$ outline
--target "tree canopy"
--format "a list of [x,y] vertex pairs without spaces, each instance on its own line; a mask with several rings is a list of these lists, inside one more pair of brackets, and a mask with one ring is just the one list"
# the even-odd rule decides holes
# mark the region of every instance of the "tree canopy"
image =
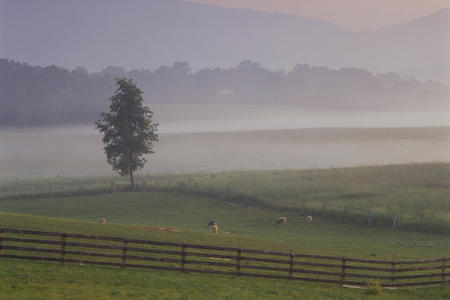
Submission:
[[152,121],[153,113],[148,107],[143,105],[142,91],[136,85],[133,80],[123,77],[116,80],[117,88],[114,95],[109,98],[109,113],[101,113],[101,118],[95,122],[96,127],[103,135],[104,148],[108,163],[122,176],[130,176],[130,183],[133,190],[135,186],[134,172],[143,167],[147,161],[144,155],[154,153],[153,148],[153,142],[158,140],[157,128],[158,124]]
[[331,69],[306,65],[296,65],[290,72],[270,70],[255,62],[245,61],[232,68],[203,69],[193,72],[188,63],[178,62],[170,66],[162,66],[155,70],[132,70],[128,72],[120,67],[107,67],[100,72],[88,73],[86,69],[79,67],[71,71],[55,66],[37,67],[0,58],[0,126],[35,126],[94,122],[107,107],[106,100],[114,88],[115,78],[125,76],[138,81],[148,103],[161,104],[257,104],[296,105],[321,109],[381,109],[448,108],[450,104],[449,98],[450,90],[449,86],[434,82],[421,82],[392,73],[380,74],[373,74],[366,70],[351,68]]

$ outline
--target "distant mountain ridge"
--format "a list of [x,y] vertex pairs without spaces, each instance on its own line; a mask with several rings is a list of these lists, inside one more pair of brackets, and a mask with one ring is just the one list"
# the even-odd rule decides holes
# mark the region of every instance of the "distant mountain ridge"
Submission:
[[135,69],[127,72],[119,67],[110,66],[98,73],[88,73],[85,68],[79,67],[71,71],[57,66],[39,67],[0,58],[0,126],[36,126],[91,122],[98,119],[100,112],[107,110],[107,99],[115,91],[114,78],[124,76],[133,78],[144,92],[144,100],[151,104],[210,104],[293,105],[305,108],[323,109],[387,111],[432,109],[443,110],[450,109],[450,87],[439,83],[431,82],[421,83],[414,79],[406,79],[394,73],[387,73],[375,75],[363,69],[345,68],[337,70],[306,65],[296,65],[292,71],[272,71],[253,61],[244,61],[232,68],[206,68],[193,72],[187,62],[177,62],[170,66],[162,66],[155,70]]
[[92,70],[97,70],[107,65],[118,65],[129,69],[141,67],[153,68],[176,61],[189,61],[195,70],[207,67],[231,67],[246,59],[254,60],[272,69],[291,69],[297,62],[336,68],[348,66],[368,69],[375,72],[400,71],[449,65],[450,41],[450,7],[425,17],[386,28],[366,31],[350,31],[327,22],[299,16],[226,8],[174,0],[125,0],[46,0],[34,1],[18,0],[12,1],[0,0],[0,56],[41,65],[55,64],[73,68],[81,64]]

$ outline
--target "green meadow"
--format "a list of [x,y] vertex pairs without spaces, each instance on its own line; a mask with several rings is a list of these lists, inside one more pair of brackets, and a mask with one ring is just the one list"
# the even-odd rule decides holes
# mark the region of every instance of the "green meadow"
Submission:
[[[139,189],[149,191],[179,192],[188,195],[202,195],[228,202],[273,210],[283,213],[295,212],[304,215],[310,215],[317,220],[327,220],[339,223],[347,223],[380,228],[392,228],[394,212],[398,213],[397,228],[426,232],[439,233],[450,233],[450,163],[422,163],[413,164],[326,169],[255,171],[241,171],[218,173],[203,173],[188,175],[141,175],[138,180],[142,184],[145,180],[145,188],[140,185]],[[61,178],[6,182],[0,184],[0,199],[10,200],[40,197],[77,196],[83,193],[93,195],[111,192],[111,182],[114,182],[116,189],[128,190],[126,178],[110,177],[86,177],[84,178]]]
[[[0,274],[2,281],[0,292],[2,299],[122,299],[127,298],[140,299],[307,299],[446,299],[450,294],[449,286],[441,286],[415,289],[383,290],[377,295],[369,295],[366,289],[357,289],[343,288],[337,285],[301,282],[291,282],[283,280],[259,279],[218,275],[181,274],[177,272],[127,269],[87,265],[69,264],[2,259],[0,266]],[[68,219],[43,217],[6,213],[0,213],[0,223],[9,227],[96,234],[101,235],[124,236],[135,238],[174,241],[184,240],[195,243],[227,245],[242,245],[249,248],[268,249],[287,249],[289,245],[280,243],[272,236],[258,239],[234,234],[223,234],[215,235],[209,232],[185,230],[179,231],[161,230],[157,227],[140,225],[104,224]],[[442,237],[424,234],[408,235],[402,237],[399,233],[398,237],[390,236],[387,244],[381,243],[380,250],[387,250],[397,242],[397,249],[401,257],[418,257],[425,253],[433,254],[440,252],[432,246],[448,249],[448,239],[442,245]],[[338,242],[341,252],[346,248],[356,256],[365,254],[365,250]],[[363,239],[364,230],[354,233],[353,238],[346,241],[365,242],[369,246],[369,238]],[[412,250],[412,245],[424,241],[425,249],[432,249],[421,252],[420,248]],[[319,249],[323,246],[310,240],[309,251],[314,252],[313,248]],[[317,233],[332,231],[332,225],[323,230],[315,229]],[[317,241],[325,238],[316,235]],[[372,239],[382,235],[371,235]],[[334,231],[339,232],[343,228],[338,228]],[[336,240],[344,235],[337,235]],[[330,241],[334,247],[336,242]],[[300,243],[295,244],[300,249]]]
[[[418,164],[329,169],[253,171],[242,171],[185,175],[148,175],[139,177],[139,188],[137,192],[130,192],[125,179],[113,177],[58,178],[5,182],[0,184],[0,225],[6,227],[56,231],[135,238],[229,246],[278,251],[343,256],[359,258],[390,259],[394,252],[398,259],[425,259],[450,255],[449,210],[450,164],[442,163]],[[368,295],[366,289],[351,289],[329,284],[197,274],[181,274],[177,272],[127,269],[99,266],[1,259],[0,274],[3,283],[0,287],[0,299],[212,299],[444,299],[450,296],[449,286],[385,290],[377,295]],[[218,219],[219,235],[212,234],[205,224],[212,218]],[[288,220],[286,226],[273,226],[274,219],[285,215]],[[398,227],[392,230],[392,213],[398,211]],[[308,225],[305,219],[307,215],[313,216],[313,222]],[[371,225],[367,225],[367,212],[371,210]],[[111,182],[112,180],[117,193],[112,193]],[[106,224],[98,224],[100,218],[106,219]]]

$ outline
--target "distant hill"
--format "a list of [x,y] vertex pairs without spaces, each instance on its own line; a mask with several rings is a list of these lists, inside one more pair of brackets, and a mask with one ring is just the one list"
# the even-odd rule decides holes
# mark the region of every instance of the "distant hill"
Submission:
[[405,79],[395,73],[373,74],[364,69],[344,68],[337,70],[306,65],[298,65],[290,72],[269,70],[252,61],[244,61],[235,67],[229,68],[202,69],[194,73],[187,62],[177,62],[170,66],[162,66],[155,70],[136,69],[127,72],[119,67],[110,66],[97,73],[88,73],[86,69],[81,67],[70,70],[55,66],[39,67],[0,58],[0,126],[34,126],[90,122],[96,120],[101,112],[106,110],[108,97],[115,91],[114,78],[124,76],[133,78],[144,92],[144,98],[147,103],[170,104],[235,104],[296,105],[307,108],[351,110],[383,110],[450,109],[450,88],[443,84],[432,82],[421,83],[413,79]]
[[82,65],[91,70],[99,70],[106,65],[118,65],[128,69],[141,67],[153,68],[176,61],[189,61],[195,70],[206,67],[231,67],[246,59],[254,60],[273,69],[291,69],[297,62],[338,68],[345,66],[365,68],[377,72],[402,72],[406,70],[448,65],[450,49],[450,9],[444,9],[425,17],[383,29],[364,31],[350,31],[327,22],[299,16],[219,7],[175,0],[80,0],[74,1],[64,0],[14,1],[0,0],[0,56],[41,65],[55,64],[71,68]]

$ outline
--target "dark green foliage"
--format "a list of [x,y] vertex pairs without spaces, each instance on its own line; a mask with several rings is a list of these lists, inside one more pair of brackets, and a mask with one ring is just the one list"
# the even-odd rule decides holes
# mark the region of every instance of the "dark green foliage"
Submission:
[[37,126],[78,123],[95,120],[106,107],[105,99],[115,84],[112,76],[94,76],[89,74],[80,67],[72,71],[56,66],[39,67],[7,60],[0,58],[0,126]]
[[146,101],[161,104],[266,104],[273,104],[277,98],[277,104],[300,105],[304,107],[350,109],[379,109],[425,107],[446,108],[449,104],[448,98],[449,90],[447,86],[434,82],[418,82],[412,79],[405,79],[395,73],[375,75],[366,70],[347,68],[336,70],[306,65],[296,65],[291,72],[272,71],[253,61],[244,61],[235,67],[226,69],[212,69],[204,68],[194,73],[187,62],[176,62],[171,66],[162,66],[155,70],[132,70],[128,72],[119,67],[109,66],[97,73],[88,73],[86,69],[79,67],[71,71],[58,66],[39,67],[0,58],[0,126],[35,126],[90,122],[98,118],[99,113],[105,109],[105,100],[114,84],[114,77],[126,76],[138,81],[146,96]]
[[115,94],[109,98],[110,104],[110,113],[101,113],[101,119],[95,122],[96,127],[103,135],[104,148],[108,163],[112,166],[113,170],[117,171],[121,176],[125,176],[129,175],[132,188],[135,189],[135,184],[133,174],[136,170],[141,169],[147,161],[144,155],[154,153],[152,142],[158,140],[157,128],[158,124],[152,121],[153,112],[148,107],[143,105],[142,91],[136,86],[132,79],[121,78],[116,80],[117,88]]

